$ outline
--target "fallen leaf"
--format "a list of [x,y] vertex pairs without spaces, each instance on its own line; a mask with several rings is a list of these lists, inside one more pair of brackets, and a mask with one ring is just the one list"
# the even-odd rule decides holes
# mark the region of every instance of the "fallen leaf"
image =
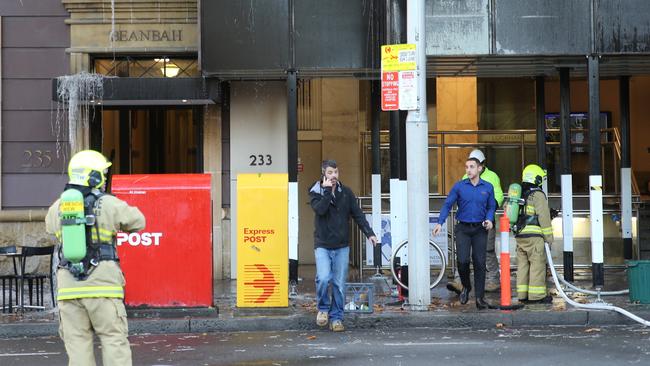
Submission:
[[588,329],[587,329],[583,332],[588,333],[599,332],[602,330],[599,328],[590,328]]
[[317,337],[313,335],[309,336],[306,338],[309,340],[315,340]]
[[496,323],[496,328],[503,328],[506,326],[502,323]]

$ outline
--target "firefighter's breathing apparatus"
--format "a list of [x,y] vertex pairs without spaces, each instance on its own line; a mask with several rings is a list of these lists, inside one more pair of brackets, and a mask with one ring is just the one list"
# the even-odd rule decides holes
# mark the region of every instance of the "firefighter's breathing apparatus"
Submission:
[[[70,180],[60,198],[59,214],[61,226],[62,260],[61,266],[68,269],[73,276],[79,280],[85,280],[100,260],[118,260],[113,246],[100,243],[99,229],[95,214],[97,203],[104,193],[100,190],[106,181],[105,175],[110,164],[102,154],[91,150],[85,150],[76,154],[71,158],[68,168],[68,172]],[[95,232],[96,242],[93,241],[93,229]]]
[[523,199],[521,199],[522,188],[520,184],[516,183],[511,183],[508,189],[508,198],[505,207],[506,214],[509,220],[511,227],[517,223],[519,215],[520,206],[524,204]]
[[530,215],[526,213],[525,208],[526,202],[529,196],[535,192],[543,192],[541,188],[528,186],[522,195],[522,186],[517,183],[513,183],[509,186],[508,193],[508,198],[505,204],[504,210],[509,220],[512,232],[516,235],[528,224],[538,225],[538,219],[537,215]]
[[87,253],[86,226],[94,226],[96,220],[94,215],[85,215],[84,202],[82,191],[70,187],[61,194],[60,205],[60,211],[62,234],[62,241],[64,244],[62,249],[63,257],[70,262],[70,268],[71,272],[81,273],[85,272],[82,261],[86,256]]

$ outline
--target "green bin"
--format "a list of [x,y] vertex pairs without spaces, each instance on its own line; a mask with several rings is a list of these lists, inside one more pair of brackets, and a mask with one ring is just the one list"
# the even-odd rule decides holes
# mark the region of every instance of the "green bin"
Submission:
[[630,302],[637,302],[645,304],[650,304],[650,260],[626,260],[628,275],[629,292]]

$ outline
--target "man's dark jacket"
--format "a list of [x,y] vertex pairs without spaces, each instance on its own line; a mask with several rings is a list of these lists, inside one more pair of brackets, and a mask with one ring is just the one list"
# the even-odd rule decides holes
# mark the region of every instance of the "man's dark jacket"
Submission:
[[310,198],[310,203],[315,213],[314,229],[314,246],[329,249],[343,248],[349,245],[349,233],[350,223],[349,218],[352,217],[367,238],[375,235],[359,206],[356,197],[350,189],[338,182],[333,195],[331,187],[323,188],[318,180],[312,187],[309,192]]

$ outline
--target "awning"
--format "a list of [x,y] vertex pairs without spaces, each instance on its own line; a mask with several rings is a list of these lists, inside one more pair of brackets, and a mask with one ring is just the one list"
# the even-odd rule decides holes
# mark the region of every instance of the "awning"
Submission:
[[[158,105],[204,105],[218,103],[222,94],[219,81],[214,79],[196,78],[139,78],[117,77],[104,77],[103,82],[103,100],[97,100],[83,101],[87,103],[108,106],[135,106]],[[52,100],[58,101],[57,93],[58,79],[54,78],[52,82]]]

